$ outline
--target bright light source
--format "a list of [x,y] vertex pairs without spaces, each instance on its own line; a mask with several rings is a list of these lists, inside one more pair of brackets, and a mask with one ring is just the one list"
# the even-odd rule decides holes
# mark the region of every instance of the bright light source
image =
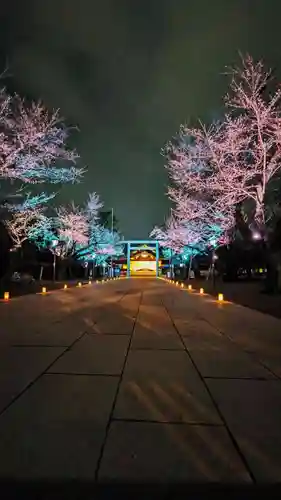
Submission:
[[256,241],[261,239],[261,236],[259,232],[253,232],[252,236],[253,240],[257,240]]
[[82,283],[80,282],[79,281],[77,286],[79,287],[82,287]]
[[8,301],[9,300],[10,296],[9,292],[4,292],[4,300]]
[[184,288],[184,284],[182,282],[181,284],[181,288]]
[[47,290],[46,287],[42,287],[42,294],[46,294]]
[[200,294],[203,295],[204,293],[204,289],[202,288],[200,288]]
[[218,255],[216,254],[213,255],[213,260],[218,260]]
[[92,281],[90,280],[89,279],[88,284],[91,285]]
[[96,284],[100,283],[98,282],[100,281],[96,280]]
[[192,285],[188,285],[188,290],[191,291],[192,289]]
[[67,289],[68,285],[67,287],[67,284],[64,284],[64,289]]
[[218,300],[219,302],[223,302],[224,298],[223,294],[221,293],[219,293],[218,296]]
[[180,283],[178,281],[174,284],[178,285]]

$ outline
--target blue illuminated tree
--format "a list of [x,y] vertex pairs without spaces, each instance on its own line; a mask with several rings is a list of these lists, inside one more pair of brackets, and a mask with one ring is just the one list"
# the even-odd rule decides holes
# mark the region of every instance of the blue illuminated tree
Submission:
[[46,203],[54,198],[55,194],[49,194],[43,193],[34,196],[30,193],[27,193],[26,198],[20,203],[10,204],[8,203],[4,205],[10,212],[10,217],[4,222],[7,228],[11,239],[12,240],[14,249],[20,248],[24,242],[29,239],[31,240],[36,238],[40,239],[44,234],[44,240],[47,236],[47,228],[49,228],[51,223],[50,219],[45,215]]
[[[40,102],[28,104],[18,95],[9,95],[3,88],[0,92],[0,182],[4,183],[11,182],[18,186],[18,192],[22,197],[26,196],[25,200],[20,203],[6,203],[5,207],[11,215],[7,217],[6,225],[15,247],[20,247],[24,241],[28,239],[31,226],[35,232],[34,225],[37,220],[43,221],[44,204],[54,198],[55,193],[48,195],[44,193],[33,195],[29,192],[25,193],[24,186],[46,183],[59,184],[79,182],[85,170],[76,166],[78,156],[76,151],[68,148],[67,143],[69,132],[56,110],[49,112]],[[42,222],[41,227],[45,226]]]

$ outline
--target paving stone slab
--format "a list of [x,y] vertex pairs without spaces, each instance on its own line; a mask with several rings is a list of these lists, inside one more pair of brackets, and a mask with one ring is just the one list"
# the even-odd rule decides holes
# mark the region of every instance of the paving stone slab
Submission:
[[279,357],[279,353],[278,353],[273,356],[266,356],[261,353],[259,354],[258,352],[257,357],[257,358],[262,365],[264,366],[280,379],[281,379],[281,354]]
[[192,343],[186,342],[186,336],[184,342],[193,360],[203,377],[249,378],[257,378],[270,379],[275,378],[274,375],[260,364],[252,359],[250,355],[240,350],[234,346],[232,347],[226,347],[217,345],[208,347],[200,347],[192,345]]
[[176,332],[171,320],[166,311],[163,307],[157,306],[140,306],[140,308],[135,327],[135,332],[142,331],[145,329],[156,333],[163,334],[175,334]]
[[251,483],[250,478],[231,442],[224,427],[189,425],[181,425],[149,423],[113,422],[110,427],[99,472],[99,480],[117,480],[126,482],[130,481],[164,483],[172,482],[177,484],[181,482],[188,482]]
[[142,294],[141,305],[142,306],[157,306],[161,307],[162,305],[162,296],[161,292],[158,287],[157,292],[155,290],[154,293],[145,292]]
[[213,405],[208,393],[186,353],[181,351],[169,351],[131,350],[129,354],[121,384],[113,417],[120,418],[146,420],[152,420],[164,422],[222,423]]
[[0,362],[0,411],[3,409],[19,394],[48,367],[64,350],[64,348],[52,347],[25,347],[21,348],[11,347],[1,351]]
[[123,310],[119,305],[105,307],[101,310],[99,316],[96,321],[94,328],[95,333],[100,334],[125,334],[130,335],[134,329],[135,320],[130,311]]
[[177,329],[181,336],[205,336],[209,335],[213,336],[216,335],[221,335],[217,328],[212,325],[203,319],[198,319],[192,318],[190,319],[187,315],[185,320],[180,319],[175,319],[174,322]]
[[77,339],[78,339],[85,330],[85,323],[76,318],[72,321],[62,321],[51,323],[46,322],[31,329],[28,327],[18,327],[18,330],[11,335],[9,340],[11,345],[18,346],[69,346]]
[[127,352],[129,341],[129,337],[125,335],[88,335],[86,334],[50,368],[50,372],[59,373],[69,373],[111,375],[117,375],[121,374]]
[[244,430],[248,430],[252,433],[260,434],[279,435],[281,428],[281,380],[230,380],[206,379],[206,382],[221,412],[230,428],[238,428]]
[[105,431],[117,387],[118,380],[114,377],[103,377],[60,375],[44,375],[19,399],[0,417],[0,456],[6,459],[1,461],[0,477],[6,477],[31,480],[40,479],[70,479],[94,479],[97,462],[105,435]]
[[202,332],[199,334],[190,335],[182,336],[183,342],[188,350],[198,350],[214,352],[218,352],[227,350],[231,350],[235,352],[243,352],[241,348],[233,341],[226,336],[222,334],[214,332],[206,331],[208,332]]
[[233,433],[234,437],[254,476],[257,483],[274,483],[272,484],[281,483],[281,428],[279,433],[271,434],[269,430],[266,435],[262,434],[252,433],[250,430],[244,431],[234,428]]
[[154,332],[147,329],[139,325],[136,329],[133,334],[132,340],[131,349],[146,349],[159,350],[163,349],[172,350],[184,350],[184,346],[175,331],[174,334],[163,334]]
[[[269,331],[264,330],[262,334],[254,332],[250,330],[240,328],[240,330],[236,331],[229,330],[227,334],[231,340],[232,340],[244,350],[247,352],[251,352],[257,355],[260,359],[264,359],[272,362],[276,365],[281,367],[281,338],[280,333],[277,338],[275,334],[273,334]],[[280,326],[280,331],[281,333],[281,324]]]
[[138,312],[141,296],[140,292],[136,292],[134,293],[129,295],[125,295],[125,296],[121,298],[120,302],[118,302],[118,306],[127,313],[129,312],[132,316],[136,316],[137,312]]

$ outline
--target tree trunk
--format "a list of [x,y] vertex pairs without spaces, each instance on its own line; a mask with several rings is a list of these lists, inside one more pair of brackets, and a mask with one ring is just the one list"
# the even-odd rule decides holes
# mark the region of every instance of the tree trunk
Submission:
[[187,279],[188,281],[190,280],[190,276],[192,268],[193,257],[191,254],[189,262],[188,271]]
[[274,294],[278,292],[279,278],[279,258],[278,252],[274,252],[269,248],[271,247],[267,247],[266,250],[266,264],[267,270],[265,282],[265,287],[264,291],[271,294]]
[[43,280],[42,279],[43,272],[44,266],[43,265],[40,266],[39,281]]
[[7,270],[4,276],[3,277],[3,281],[4,283],[10,279],[14,272],[18,270],[20,263],[20,254],[19,249],[13,249],[13,250],[9,252],[9,262]]

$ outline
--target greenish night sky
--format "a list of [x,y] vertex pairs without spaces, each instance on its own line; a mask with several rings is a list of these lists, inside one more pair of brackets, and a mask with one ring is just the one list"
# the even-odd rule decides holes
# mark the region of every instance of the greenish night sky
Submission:
[[129,238],[147,237],[154,224],[161,224],[170,207],[165,196],[167,180],[160,151],[163,145],[177,130],[181,122],[198,117],[204,120],[210,120],[219,115],[228,80],[223,74],[226,65],[232,65],[239,60],[238,51],[251,53],[254,58],[264,59],[267,65],[276,69],[277,76],[281,79],[281,53],[280,34],[281,0],[125,0],[11,0],[1,9],[1,57],[2,69],[8,62],[11,78],[4,83],[21,94],[36,99],[41,98],[48,107],[59,107],[67,122],[78,125],[80,132],[72,138],[85,164],[89,167],[82,185],[64,187],[59,195],[61,203],[74,198],[77,203],[83,203],[88,191],[97,191],[104,200],[106,208],[113,206],[125,236]]

